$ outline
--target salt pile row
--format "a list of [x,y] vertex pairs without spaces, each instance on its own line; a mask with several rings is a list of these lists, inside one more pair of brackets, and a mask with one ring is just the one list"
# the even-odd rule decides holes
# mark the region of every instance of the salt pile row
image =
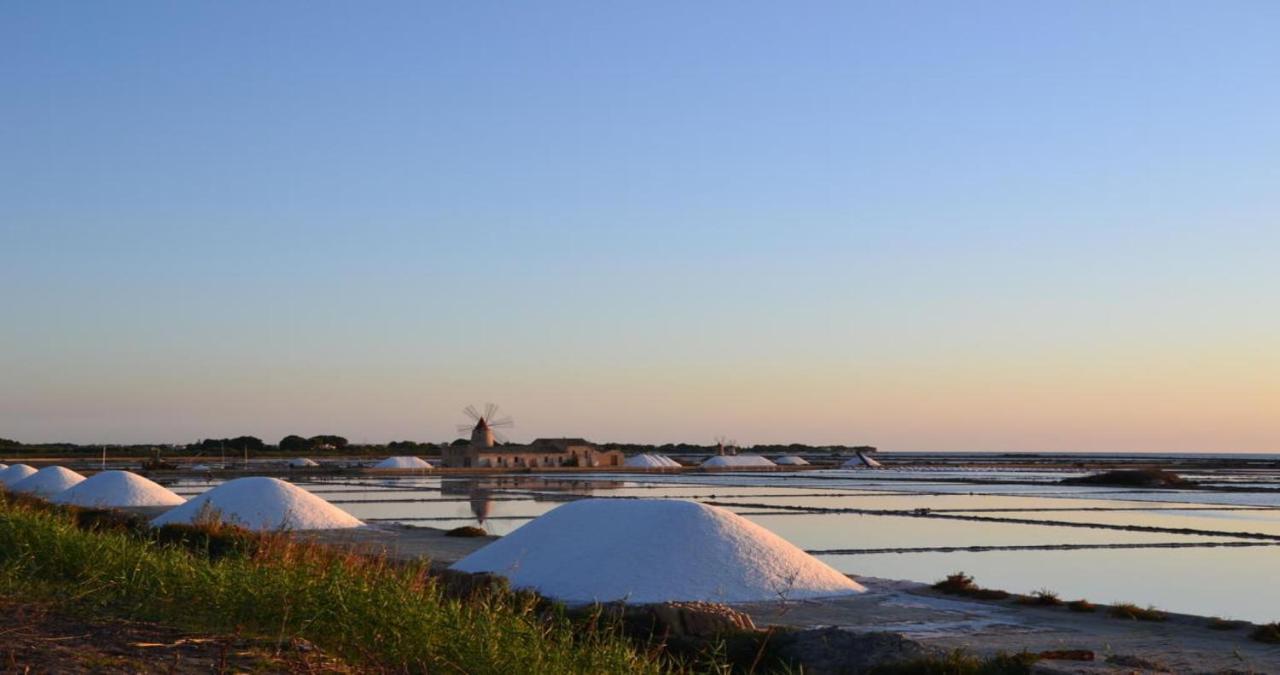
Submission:
[[60,466],[50,466],[37,471],[23,463],[0,470],[0,482],[10,491],[45,498],[55,503],[93,508],[174,507],[153,520],[152,525],[193,524],[214,520],[255,530],[297,530],[360,528],[364,523],[336,506],[302,488],[278,479],[265,477],[247,477],[226,482],[189,501],[149,479],[128,471],[102,471],[87,479],[78,473]]
[[714,456],[703,462],[700,466],[708,468],[730,468],[753,467],[769,467],[776,466],[775,463],[762,456],[756,455],[738,455],[734,456]]
[[7,467],[0,471],[0,484],[8,487],[36,473],[34,468],[25,464],[16,464]]
[[433,468],[431,464],[417,457],[411,456],[398,456],[394,457],[390,457],[374,465],[372,468],[377,469],[391,470],[400,469],[428,469]]
[[51,502],[93,508],[111,508],[173,506],[184,503],[185,499],[166,488],[142,476],[128,471],[112,470],[100,472],[87,479],[52,497]]
[[39,470],[18,481],[7,484],[7,488],[12,492],[26,494],[47,499],[60,493],[85,480],[84,476],[72,470],[59,466],[50,466]]
[[664,455],[653,453],[644,453],[627,458],[624,463],[624,466],[632,468],[658,469],[665,468],[682,468],[681,464]]
[[453,569],[466,572],[489,572],[507,577],[514,588],[535,590],[546,596],[577,604],[623,600],[633,603],[656,603],[676,600],[722,602],[744,602],[804,599],[861,593],[864,587],[768,530],[728,510],[691,501],[660,499],[586,499],[562,505],[455,563]]

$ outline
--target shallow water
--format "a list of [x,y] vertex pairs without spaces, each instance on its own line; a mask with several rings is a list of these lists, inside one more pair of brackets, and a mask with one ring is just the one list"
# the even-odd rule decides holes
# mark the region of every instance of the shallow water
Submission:
[[[302,480],[298,483],[363,519],[442,528],[480,524],[493,534],[506,534],[567,500],[587,497],[689,499],[720,504],[755,521],[808,551],[859,551],[817,555],[845,573],[930,582],[962,569],[986,586],[1022,593],[1048,587],[1066,598],[1084,597],[1097,602],[1128,601],[1174,611],[1264,621],[1280,620],[1280,591],[1271,583],[1280,554],[1280,492],[1162,491],[1056,485],[1070,471],[943,471],[813,471],[794,473],[527,475],[475,479],[428,476]],[[186,480],[176,487],[184,495],[198,494],[213,484]],[[1280,477],[1265,473],[1232,484],[1274,485]],[[1124,527],[1200,530],[1198,534],[1169,531],[1132,531]],[[1018,547],[1014,550],[947,550],[977,547]],[[1245,548],[1210,547],[1221,543],[1248,544]],[[1254,533],[1263,539],[1246,539],[1241,533]]]

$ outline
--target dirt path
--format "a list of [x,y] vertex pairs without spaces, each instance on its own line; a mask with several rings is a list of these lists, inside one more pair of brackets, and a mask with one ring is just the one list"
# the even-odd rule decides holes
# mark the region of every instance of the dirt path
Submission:
[[290,673],[350,673],[355,671],[304,642],[287,642],[283,644],[224,635],[197,634],[156,623],[91,619],[70,615],[45,604],[0,598],[0,673],[232,673],[255,672]]

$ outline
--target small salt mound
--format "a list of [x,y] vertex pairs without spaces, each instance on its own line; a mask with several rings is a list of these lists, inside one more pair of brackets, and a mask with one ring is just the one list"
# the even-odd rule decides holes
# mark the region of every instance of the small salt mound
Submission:
[[874,469],[883,468],[883,465],[874,459],[860,454],[843,463],[841,466],[842,469]]
[[36,469],[28,465],[19,463],[8,467],[0,471],[0,483],[6,486],[10,486],[36,473]]
[[305,468],[320,467],[319,463],[308,458],[295,458],[289,461],[288,465],[293,468]]
[[9,485],[9,489],[15,492],[30,494],[34,496],[45,498],[52,497],[68,489],[85,480],[84,476],[72,470],[59,466],[49,466],[38,471],[21,480]]
[[224,483],[163,514],[152,521],[152,525],[191,524],[206,518],[215,518],[223,522],[261,531],[285,529],[290,530],[341,529],[364,526],[362,522],[339,508],[298,486],[271,477],[246,477]]
[[802,466],[811,464],[801,457],[797,456],[783,456],[773,460],[775,464],[782,465]]
[[776,466],[773,462],[764,457],[756,455],[739,455],[735,456],[714,456],[703,462],[701,466],[709,468],[730,468],[753,467],[767,467]]
[[77,484],[52,498],[52,502],[88,507],[111,508],[161,506],[174,506],[184,503],[185,499],[164,487],[140,475],[127,471],[110,470],[100,472]]
[[8,468],[10,466],[9,465],[1,463],[0,464],[0,471],[2,471]]
[[679,468],[681,465],[667,457],[662,455],[648,453],[644,453],[630,457],[624,462],[624,466],[632,468],[656,469],[673,468]]
[[431,464],[417,457],[409,456],[397,456],[395,457],[390,457],[374,465],[374,469],[426,469],[433,468]]
[[813,598],[860,593],[865,588],[765,528],[727,510],[690,501],[655,499],[586,499],[562,505],[455,563],[452,569],[468,572],[489,572],[507,577],[515,588],[532,589],[548,597],[576,603],[622,600],[637,604],[676,601],[742,602]]

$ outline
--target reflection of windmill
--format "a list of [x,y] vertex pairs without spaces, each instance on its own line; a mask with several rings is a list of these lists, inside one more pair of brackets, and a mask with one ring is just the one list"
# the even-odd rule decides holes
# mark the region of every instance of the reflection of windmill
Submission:
[[490,492],[486,489],[476,486],[471,489],[468,496],[471,510],[477,521],[483,525],[490,514],[492,507],[492,501]]
[[507,440],[493,429],[498,428],[508,428],[513,426],[514,422],[509,416],[497,417],[500,408],[496,404],[487,403],[482,414],[474,405],[469,405],[462,411],[475,422],[457,426],[459,432],[471,431],[471,446],[481,448],[493,448],[495,441],[495,437],[504,444]]

